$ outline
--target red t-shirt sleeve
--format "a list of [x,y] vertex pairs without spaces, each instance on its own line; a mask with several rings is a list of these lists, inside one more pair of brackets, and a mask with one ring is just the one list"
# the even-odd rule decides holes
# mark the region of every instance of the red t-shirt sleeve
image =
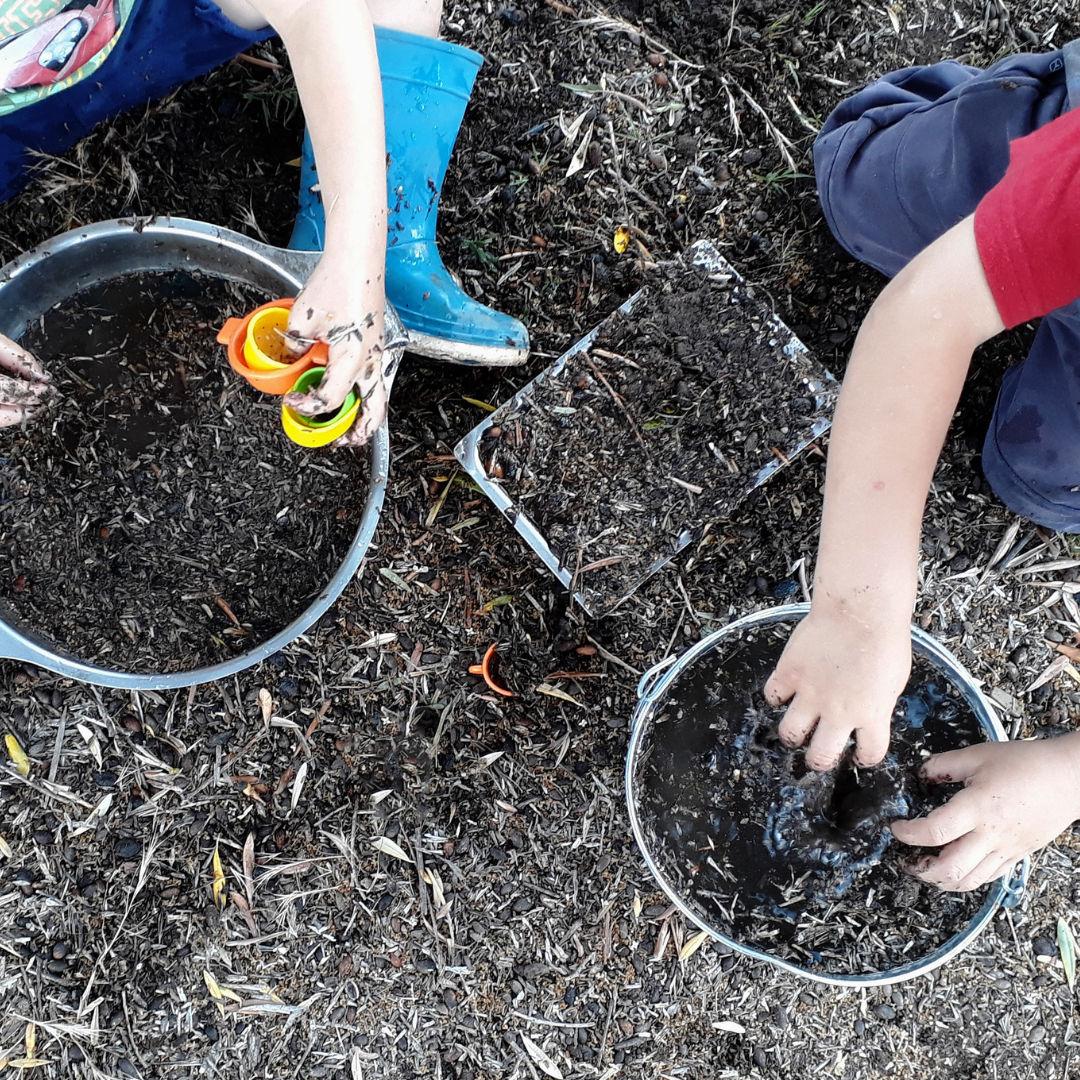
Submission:
[[975,234],[980,258],[1003,322],[1010,328],[1066,305],[1080,297],[1080,109],[1074,109],[1035,132],[1010,143],[1010,164],[1004,178],[980,201],[975,214]]

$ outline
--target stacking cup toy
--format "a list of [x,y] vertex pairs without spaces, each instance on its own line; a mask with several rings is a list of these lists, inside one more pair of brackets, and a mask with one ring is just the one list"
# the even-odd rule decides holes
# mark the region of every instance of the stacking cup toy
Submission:
[[497,679],[495,669],[498,661],[497,646],[494,642],[488,648],[485,653],[481,665],[471,665],[468,670],[470,674],[482,677],[489,688],[496,693],[505,697],[512,697],[516,696],[513,691],[501,684]]
[[[319,420],[305,416],[288,407],[282,406],[282,425],[289,438],[299,445],[307,447],[321,447],[329,444],[348,431],[355,420],[361,404],[360,398],[355,391],[350,391],[339,410],[327,419]],[[318,386],[324,376],[326,367],[312,367],[304,372],[290,389],[299,393],[304,393]]]
[[280,396],[293,390],[299,377],[316,366],[324,367],[328,359],[328,346],[320,341],[300,358],[294,359],[286,350],[284,335],[294,298],[285,298],[262,305],[241,319],[229,318],[216,339],[227,348],[230,366],[256,389],[265,393]]

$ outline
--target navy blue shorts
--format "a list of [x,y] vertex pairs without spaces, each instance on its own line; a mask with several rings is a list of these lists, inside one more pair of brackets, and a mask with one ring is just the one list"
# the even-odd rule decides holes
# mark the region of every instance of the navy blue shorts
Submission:
[[[948,62],[896,71],[844,101],[829,117],[813,147],[817,184],[826,219],[837,240],[854,256],[891,277],[928,244],[971,213],[1008,168],[1010,142],[1054,120],[1069,108],[1065,55],[1060,51],[1010,57],[985,70]],[[1015,512],[1053,530],[1080,532],[1080,300],[1044,316],[1027,359],[1006,372],[983,449],[983,470],[995,493]],[[1070,83],[1075,75],[1071,45],[1067,48]]]

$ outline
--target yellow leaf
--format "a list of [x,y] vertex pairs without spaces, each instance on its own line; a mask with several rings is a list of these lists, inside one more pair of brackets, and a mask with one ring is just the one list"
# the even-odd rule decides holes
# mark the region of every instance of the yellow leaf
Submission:
[[25,1036],[25,1043],[26,1057],[32,1059],[36,1057],[36,1025],[32,1022],[27,1025]]
[[489,403],[470,397],[463,395],[463,400],[472,405],[488,412],[494,412],[497,407]]
[[220,911],[224,910],[227,903],[225,893],[226,881],[217,845],[213,855],[213,880],[212,889],[214,904]]
[[685,942],[679,953],[679,960],[684,961],[690,958],[710,936],[707,931],[701,931]]
[[32,1058],[25,1058],[15,1059],[8,1062],[9,1067],[16,1069],[30,1069],[35,1068],[49,1064],[48,1060],[39,1059],[30,1057]]
[[18,773],[23,776],[28,776],[30,772],[30,762],[15,736],[8,733],[5,737],[5,743],[10,758],[16,768]]
[[204,980],[211,995],[214,999],[219,1001],[226,999],[232,1000],[238,1003],[242,1003],[242,999],[232,990],[226,987],[221,987],[208,970],[204,970]]
[[13,852],[10,846],[3,836],[0,836],[0,854],[9,859],[13,857]]
[[302,157],[297,157],[285,163],[289,166],[301,168],[304,161]]
[[490,613],[494,608],[508,604],[513,602],[515,598],[510,594],[505,594],[494,598],[483,605],[481,609],[482,613]]
[[614,237],[613,244],[615,251],[619,254],[625,253],[628,247],[631,235],[628,227],[624,226],[619,226],[616,230]]

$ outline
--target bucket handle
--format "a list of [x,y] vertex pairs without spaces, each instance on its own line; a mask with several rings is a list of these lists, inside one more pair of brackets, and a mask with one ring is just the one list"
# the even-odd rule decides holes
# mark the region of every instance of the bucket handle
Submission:
[[1005,890],[1005,895],[1001,902],[1004,908],[1009,909],[1016,907],[1020,902],[1026,887],[1030,868],[1030,858],[1026,857],[1021,862],[1018,869],[1015,865],[1007,880],[1003,880],[1003,886]]
[[651,693],[653,686],[662,672],[677,660],[676,654],[670,654],[647,670],[642,676],[637,686],[637,696],[639,700]]

